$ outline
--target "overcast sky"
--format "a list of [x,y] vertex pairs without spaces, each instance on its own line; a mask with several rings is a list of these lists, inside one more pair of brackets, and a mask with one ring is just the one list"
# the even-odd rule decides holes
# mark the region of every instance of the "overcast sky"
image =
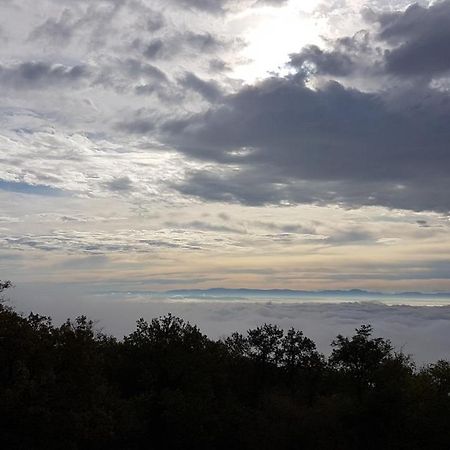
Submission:
[[0,0],[0,251],[1,279],[12,279],[16,285],[79,285],[81,290],[162,290],[174,288],[240,287],[308,289],[338,289],[359,288],[389,291],[450,291],[450,123],[450,1],[413,4],[403,1],[235,0]]

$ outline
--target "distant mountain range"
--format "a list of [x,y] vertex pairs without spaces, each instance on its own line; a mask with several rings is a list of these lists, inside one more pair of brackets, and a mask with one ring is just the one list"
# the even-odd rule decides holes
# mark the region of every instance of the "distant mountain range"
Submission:
[[450,298],[450,293],[446,292],[431,293],[417,292],[391,292],[389,293],[363,290],[359,289],[341,290],[319,290],[315,291],[282,289],[255,289],[239,288],[235,289],[221,288],[211,288],[209,289],[190,289],[170,290],[154,294],[165,295],[172,297],[184,297],[189,298],[196,297],[315,297],[313,296],[322,297],[379,297],[427,297]]

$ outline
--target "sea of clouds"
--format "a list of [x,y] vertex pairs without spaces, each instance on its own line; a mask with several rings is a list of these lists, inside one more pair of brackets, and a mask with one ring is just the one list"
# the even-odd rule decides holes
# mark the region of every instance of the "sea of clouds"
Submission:
[[326,354],[330,351],[330,344],[337,334],[351,335],[355,328],[363,324],[371,324],[374,328],[374,334],[391,340],[397,350],[411,355],[419,365],[442,359],[450,360],[450,305],[428,306],[409,304],[387,304],[377,300],[337,302],[330,298],[328,302],[303,301],[284,303],[261,300],[215,300],[206,298],[201,301],[152,297],[147,295],[99,293],[81,294],[76,287],[23,285],[13,290],[10,296],[10,303],[18,310],[26,314],[31,311],[45,315],[51,315],[57,324],[68,318],[83,314],[97,321],[97,327],[120,338],[133,330],[136,320],[141,317],[147,320],[171,313],[199,326],[203,332],[212,338],[224,337],[235,331],[245,331],[265,323],[276,324],[284,328],[294,327],[301,330],[316,342],[319,349]]

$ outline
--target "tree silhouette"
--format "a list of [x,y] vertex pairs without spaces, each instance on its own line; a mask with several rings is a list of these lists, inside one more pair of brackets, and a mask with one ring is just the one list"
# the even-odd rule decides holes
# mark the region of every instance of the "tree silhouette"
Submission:
[[350,338],[338,335],[332,343],[333,350],[329,360],[330,364],[334,367],[342,371],[352,379],[352,383],[356,388],[359,399],[365,388],[372,386],[374,381],[376,372],[386,360],[393,356],[393,348],[389,340],[381,338],[372,338],[372,329],[371,325],[361,325],[361,327],[356,329],[356,334]]
[[278,365],[282,357],[282,347],[281,349],[283,334],[283,330],[276,325],[264,324],[264,325],[248,331],[248,355],[253,359],[258,362],[265,368],[268,364]]

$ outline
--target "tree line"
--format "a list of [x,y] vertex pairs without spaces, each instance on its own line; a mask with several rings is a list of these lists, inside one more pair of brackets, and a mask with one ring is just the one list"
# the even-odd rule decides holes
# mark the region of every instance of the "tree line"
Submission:
[[[56,327],[49,317],[32,314],[23,316],[5,303],[0,303],[0,449],[106,449],[110,450],[159,449],[309,449],[313,450],[408,449],[431,449],[448,450],[450,446],[450,363],[443,360],[418,368],[410,357],[395,350],[389,340],[373,336],[371,325],[361,325],[351,337],[339,335],[333,340],[331,353],[327,358],[317,350],[315,343],[294,327],[286,331],[275,325],[268,324],[218,340],[209,339],[198,327],[170,314],[150,321],[138,320],[135,331],[120,340],[99,331],[91,320],[82,316]],[[6,282],[0,283],[0,291],[11,286]]]

